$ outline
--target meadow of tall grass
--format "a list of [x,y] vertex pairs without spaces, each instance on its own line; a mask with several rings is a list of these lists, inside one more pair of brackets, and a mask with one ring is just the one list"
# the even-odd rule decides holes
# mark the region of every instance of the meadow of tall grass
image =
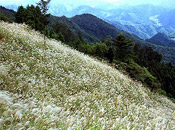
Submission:
[[169,130],[175,128],[175,104],[165,97],[151,91],[140,83],[133,80],[119,71],[105,63],[77,51],[67,46],[62,43],[52,39],[46,39],[46,45],[43,41],[43,35],[31,29],[26,24],[9,24],[4,22],[0,22],[0,107],[0,129],[4,130],[8,129],[11,130],[51,130],[66,129],[70,130],[74,129],[79,130],[89,129],[96,130],[105,130],[109,129],[120,130]]

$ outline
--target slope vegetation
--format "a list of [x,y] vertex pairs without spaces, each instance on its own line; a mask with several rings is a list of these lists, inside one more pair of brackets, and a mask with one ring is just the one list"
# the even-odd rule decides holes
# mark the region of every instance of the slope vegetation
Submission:
[[43,45],[43,36],[39,33],[32,30],[25,25],[15,24],[8,24],[0,21],[0,129],[22,129],[43,130],[47,129],[51,130],[60,128],[61,129],[135,129],[172,129],[175,123],[174,116],[175,105],[169,100],[167,98],[151,92],[141,84],[133,81],[127,76],[123,75],[122,73],[106,64],[74,50],[57,41],[51,39],[47,39],[47,44]]
[[49,19],[50,21],[50,26],[55,22],[57,21],[62,22],[68,25],[68,26],[72,31],[76,33],[79,31],[81,31],[83,37],[86,41],[93,42],[98,42],[100,41],[102,37],[112,36],[113,38],[120,34],[122,32],[126,37],[131,39],[135,42],[145,42],[134,34],[130,34],[124,31],[120,30],[116,28],[112,25],[97,17],[91,14],[83,14],[81,15],[77,15],[71,18],[68,18],[64,16],[60,17],[52,16],[51,15]]

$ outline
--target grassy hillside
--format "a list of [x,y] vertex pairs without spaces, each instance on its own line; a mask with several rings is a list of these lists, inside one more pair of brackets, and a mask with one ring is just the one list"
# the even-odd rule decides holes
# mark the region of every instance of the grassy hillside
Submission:
[[122,73],[106,64],[74,50],[57,41],[51,39],[47,39],[47,44],[43,45],[43,37],[41,34],[30,29],[26,25],[10,24],[0,22],[0,129],[13,129],[17,130],[20,129],[43,130],[47,129],[51,130],[60,128],[61,129],[75,129],[79,130],[86,129],[91,129],[95,130],[104,129],[167,129],[173,129],[175,122],[175,113],[173,113],[175,109],[175,104],[166,98],[150,91],[139,83],[132,81],[129,77],[122,74]]

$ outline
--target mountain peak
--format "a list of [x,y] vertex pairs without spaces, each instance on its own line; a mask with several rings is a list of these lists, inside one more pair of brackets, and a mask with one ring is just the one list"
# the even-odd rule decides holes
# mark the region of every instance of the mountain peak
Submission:
[[71,18],[74,18],[79,17],[89,19],[87,18],[91,18],[100,19],[94,15],[93,15],[89,13],[83,13],[85,14],[76,15],[73,17]]

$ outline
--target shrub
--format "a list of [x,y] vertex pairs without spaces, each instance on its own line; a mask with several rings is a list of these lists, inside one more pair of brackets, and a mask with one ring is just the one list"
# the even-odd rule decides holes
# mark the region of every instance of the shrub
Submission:
[[160,88],[159,88],[155,91],[158,91],[156,92],[162,95],[167,96],[167,95],[166,91],[165,91]]
[[155,77],[144,67],[142,67],[133,61],[131,59],[130,63],[118,62],[118,67],[123,70],[127,72],[132,78],[142,82],[143,83],[149,87],[153,89],[157,88],[159,87],[159,83]]

